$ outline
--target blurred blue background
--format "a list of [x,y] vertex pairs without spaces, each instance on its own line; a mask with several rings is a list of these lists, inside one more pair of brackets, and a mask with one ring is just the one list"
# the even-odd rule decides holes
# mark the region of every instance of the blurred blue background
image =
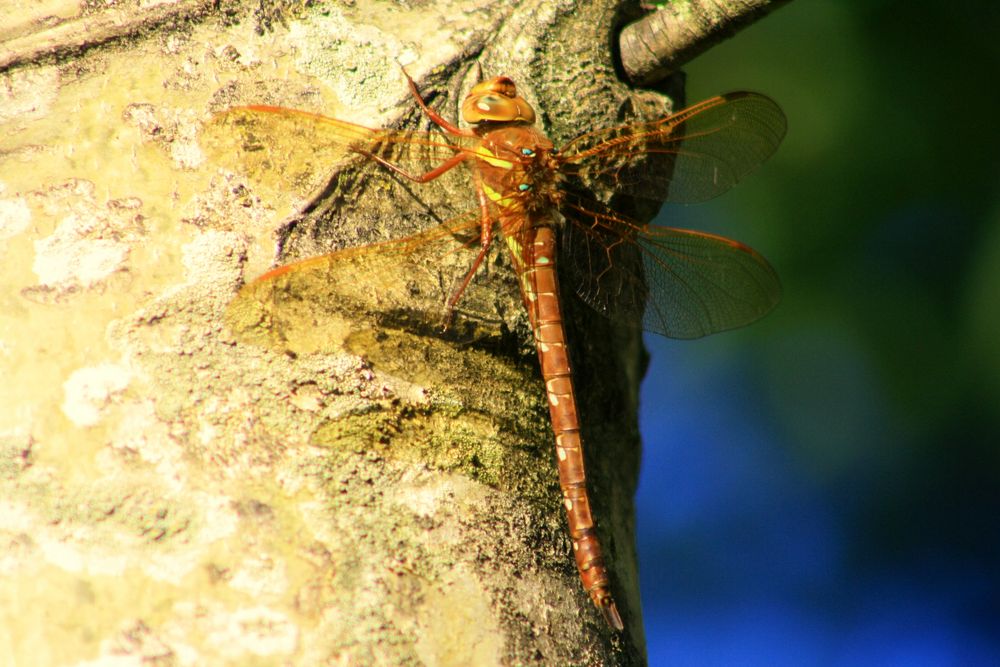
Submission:
[[765,92],[779,101],[789,117],[789,133],[777,156],[728,195],[706,205],[664,208],[661,223],[721,233],[749,244],[768,257],[783,279],[784,297],[776,312],[748,328],[692,342],[647,337],[653,360],[642,391],[643,464],[637,501],[641,578],[650,665],[1000,665],[1000,127],[1000,4],[982,2],[933,3],[923,0],[797,0],[687,66],[689,102],[738,88]]

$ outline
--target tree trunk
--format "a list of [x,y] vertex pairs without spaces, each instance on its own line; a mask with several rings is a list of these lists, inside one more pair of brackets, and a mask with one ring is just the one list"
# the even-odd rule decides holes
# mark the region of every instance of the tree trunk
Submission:
[[249,344],[225,325],[225,309],[240,284],[278,262],[399,235],[413,216],[446,216],[474,204],[471,191],[403,184],[354,162],[340,169],[319,197],[307,198],[221,171],[204,157],[198,132],[212,112],[240,102],[301,107],[373,127],[427,124],[412,104],[396,59],[403,63],[435,107],[451,120],[479,61],[485,74],[515,77],[557,145],[586,128],[619,122],[626,110],[667,109],[664,99],[633,94],[615,79],[609,36],[621,18],[613,3],[492,2],[415,4],[364,2],[251,11],[236,3],[179,2],[148,10],[115,9],[46,21],[25,14],[3,33],[0,116],[0,233],[3,276],[0,351],[4,372],[0,424],[2,608],[0,664],[66,664],[112,656],[162,664],[565,665],[643,664],[644,642],[634,549],[632,499],[638,470],[637,395],[644,355],[634,327],[615,328],[567,298],[594,506],[627,630],[621,636],[607,628],[579,585],[566,534],[544,394],[514,280],[500,266],[478,281],[480,327],[470,342],[362,325],[340,338],[316,335],[265,347]]

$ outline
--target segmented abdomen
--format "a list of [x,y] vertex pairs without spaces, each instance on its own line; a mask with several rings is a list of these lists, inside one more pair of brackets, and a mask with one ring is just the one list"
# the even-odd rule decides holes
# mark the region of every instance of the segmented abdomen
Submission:
[[548,400],[555,439],[560,480],[576,562],[584,588],[610,624],[621,631],[623,625],[609,589],[609,580],[590,507],[577,408],[560,302],[556,266],[556,241],[554,229],[549,225],[528,225],[506,237],[518,272],[522,296],[532,326]]

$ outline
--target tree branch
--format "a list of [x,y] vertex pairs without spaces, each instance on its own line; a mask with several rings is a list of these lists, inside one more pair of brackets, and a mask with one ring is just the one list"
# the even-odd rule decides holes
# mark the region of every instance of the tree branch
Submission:
[[763,17],[790,0],[675,0],[659,7],[641,20],[627,26],[622,31],[619,41],[622,65],[629,81],[635,84],[647,84],[661,80],[703,52]]

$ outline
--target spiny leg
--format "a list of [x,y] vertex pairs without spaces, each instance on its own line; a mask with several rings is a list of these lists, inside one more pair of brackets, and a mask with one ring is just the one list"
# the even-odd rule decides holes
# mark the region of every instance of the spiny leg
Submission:
[[419,183],[426,183],[437,178],[462,162],[469,156],[464,150],[457,153],[440,164],[436,167],[420,175],[414,175],[401,167],[370,151],[356,147],[353,151],[365,156],[397,174],[409,180]]
[[489,201],[482,184],[480,175],[476,171],[475,178],[476,190],[481,214],[480,221],[481,232],[480,237],[480,250],[459,286],[455,289],[446,304],[444,319],[442,326],[443,330],[447,330],[450,326],[454,316],[454,310],[468,286],[484,260],[493,242],[493,221],[490,214]]
[[462,129],[448,121],[435,111],[426,105],[417,88],[415,83],[403,67],[402,69],[403,73],[407,80],[411,92],[420,107],[434,123],[450,134],[461,136],[476,136],[475,132],[469,129]]

